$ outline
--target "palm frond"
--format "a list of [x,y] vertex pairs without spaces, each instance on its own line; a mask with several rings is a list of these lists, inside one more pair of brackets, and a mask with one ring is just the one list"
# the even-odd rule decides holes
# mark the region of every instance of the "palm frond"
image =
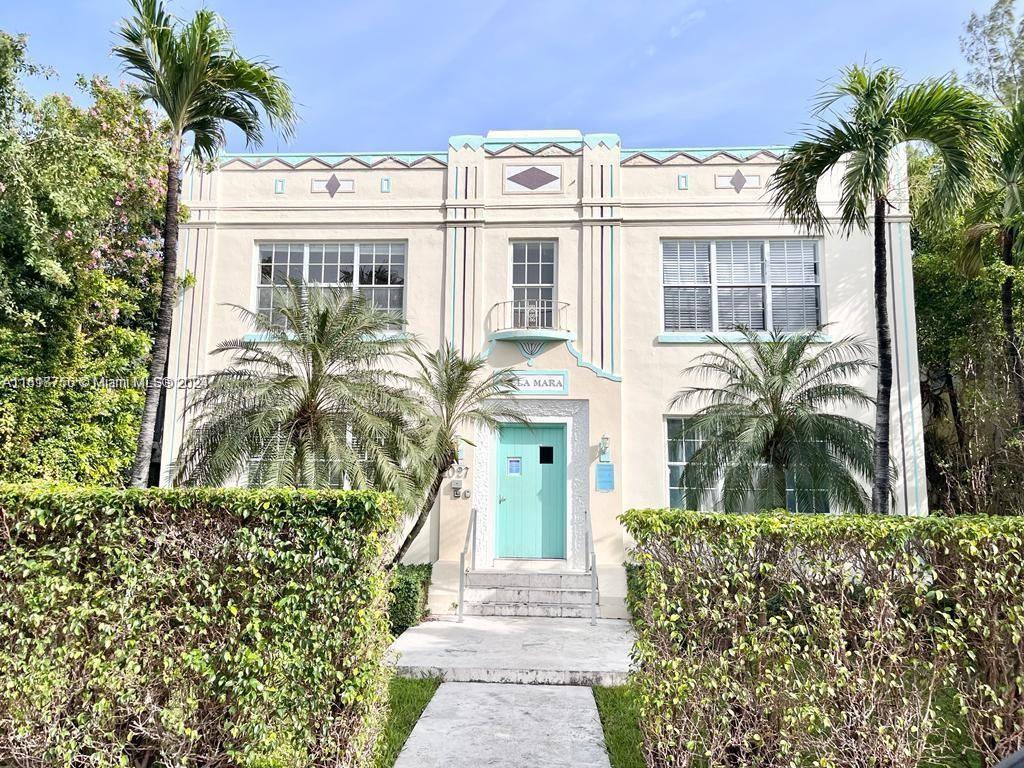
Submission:
[[[814,331],[786,334],[776,330],[766,337],[745,329],[742,343],[721,340],[722,349],[706,353],[682,375],[709,381],[681,389],[672,400],[673,405],[701,405],[685,419],[685,438],[699,446],[685,464],[685,483],[698,497],[711,497],[721,487],[721,503],[726,511],[781,507],[790,502],[803,509],[815,509],[825,497],[833,509],[863,511],[867,484],[871,475],[872,427],[836,412],[843,408],[870,407],[872,399],[851,382],[871,366],[866,358],[867,344],[853,336],[823,345]],[[793,499],[787,499],[787,478],[792,487]]]
[[872,205],[890,195],[893,156],[898,147],[909,142],[924,142],[941,158],[928,204],[940,212],[964,205],[993,134],[993,116],[985,101],[948,79],[935,79],[905,86],[899,71],[890,67],[872,68],[857,65],[843,69],[837,80],[823,89],[812,115],[815,122],[783,158],[768,184],[774,209],[790,221],[814,234],[827,230],[827,222],[817,202],[818,183],[836,169],[843,173],[839,182],[839,220],[842,233],[867,229]]
[[249,145],[257,145],[263,142],[263,118],[286,139],[293,134],[297,115],[290,89],[274,67],[265,60],[243,58],[234,47],[231,32],[221,18],[207,9],[197,10],[190,20],[184,22],[169,13],[161,0],[132,0],[134,15],[124,20],[118,32],[119,43],[113,47],[113,53],[122,60],[124,72],[138,80],[143,94],[165,112],[176,137],[192,136],[192,155],[200,160],[212,160],[224,143],[224,125],[230,124],[240,128]]
[[420,406],[408,390],[405,379],[385,363],[408,352],[405,339],[390,332],[394,318],[376,311],[354,294],[289,283],[276,298],[283,324],[277,325],[266,316],[241,307],[235,309],[263,340],[232,339],[220,343],[213,353],[229,358],[227,366],[212,375],[185,411],[192,424],[177,462],[176,480],[183,484],[221,484],[234,480],[259,485],[282,483],[318,487],[346,482],[354,487],[372,487],[409,497],[412,493],[411,481],[402,464],[402,457],[413,450],[406,437]]

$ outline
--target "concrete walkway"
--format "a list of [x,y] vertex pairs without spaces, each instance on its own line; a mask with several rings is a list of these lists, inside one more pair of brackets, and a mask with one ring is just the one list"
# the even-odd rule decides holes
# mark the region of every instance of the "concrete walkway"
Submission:
[[438,689],[399,755],[395,768],[477,768],[484,765],[493,768],[610,768],[600,721],[591,690],[585,687],[464,683],[444,683]]
[[467,617],[461,625],[452,618],[428,621],[409,629],[396,640],[391,649],[397,655],[398,675],[417,678],[436,677],[448,682],[479,682],[599,686],[622,685],[627,679],[634,636],[628,621],[600,620],[593,626],[585,619],[486,617]]

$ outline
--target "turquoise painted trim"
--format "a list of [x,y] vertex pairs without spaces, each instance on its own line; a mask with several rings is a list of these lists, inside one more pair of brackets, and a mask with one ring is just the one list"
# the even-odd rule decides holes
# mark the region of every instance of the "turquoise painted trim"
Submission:
[[615,133],[588,133],[583,136],[583,141],[586,146],[591,149],[595,149],[602,144],[609,148],[613,148],[619,146],[621,142],[620,136]]
[[[715,338],[731,342],[744,342],[744,336],[737,332],[728,332],[714,333],[699,331],[695,332],[667,332],[659,334],[656,338],[658,344],[701,344],[714,343]],[[818,333],[814,339],[815,343],[829,343],[833,340],[830,335]],[[767,332],[758,332],[757,337],[761,340],[770,340],[771,334]]]
[[294,167],[310,160],[318,160],[331,165],[336,165],[347,160],[355,160],[367,166],[372,166],[390,158],[409,166],[423,159],[433,159],[447,165],[447,152],[432,151],[366,152],[297,153],[222,153],[218,159],[219,165],[224,165],[234,160],[238,160],[252,164],[258,167],[276,159]]
[[471,134],[465,134],[463,135],[454,135],[449,138],[449,147],[458,150],[468,146],[470,149],[477,150],[481,148],[485,142],[485,137],[481,135]]
[[390,193],[392,190],[391,181],[391,177],[381,177],[381,193]]
[[679,174],[677,177],[677,190],[684,191],[688,190],[688,174]]
[[623,377],[602,369],[586,361],[580,352],[576,349],[572,343],[572,338],[565,341],[567,350],[576,358],[578,367],[583,367],[595,373],[598,377],[607,379],[614,382],[621,382]]
[[[610,195],[609,196],[613,198],[615,197],[615,165],[610,163],[609,166]],[[614,208],[611,214],[614,215]]]
[[495,347],[497,342],[494,340],[489,340],[488,344],[484,348],[481,353],[481,359],[487,359],[493,351]]
[[[426,151],[337,152],[315,153],[304,152],[286,153],[222,153],[218,159],[220,166],[237,159],[258,166],[275,159],[293,166],[312,160],[318,160],[334,166],[349,159],[371,166],[391,158],[408,166],[424,159],[431,159],[447,164],[448,152]],[[488,140],[482,135],[454,135],[449,138],[449,147],[457,150],[466,147],[476,150],[482,147],[493,149],[516,145],[532,151],[552,145],[574,150],[587,146],[591,148],[613,140],[615,147],[621,142],[617,134],[587,134],[576,140],[562,136],[529,136],[519,140],[515,137]],[[642,153],[656,160],[664,160],[682,153],[700,160],[705,160],[717,154],[724,153],[744,161],[763,151],[778,156],[788,150],[788,145],[768,145],[760,147],[748,146],[744,147],[640,148],[621,150],[623,161]]]
[[[276,336],[270,333],[264,332],[251,332],[243,335],[242,339],[244,342],[257,343],[272,343],[276,340]],[[372,338],[379,339],[413,339],[412,335],[404,330],[393,329],[372,334]]]
[[[920,485],[918,471],[918,453],[916,419],[916,409],[914,405],[914,392],[916,388],[911,381],[908,390],[908,402],[910,414],[913,454],[913,459],[915,511],[920,510]],[[908,296],[907,286],[912,280],[905,279],[906,263],[904,251],[903,223],[896,223],[899,242],[899,251],[903,306],[904,331],[909,335],[910,324],[909,307],[912,297]],[[910,345],[904,340],[904,360],[908,377],[911,370]]]
[[405,340],[410,340],[414,337],[407,330],[391,329],[372,334],[374,338],[380,340],[388,339]]
[[523,369],[515,369],[510,372],[516,376],[550,375],[563,377],[563,385],[561,391],[557,391],[549,389],[518,389],[512,394],[521,395],[544,395],[561,396],[568,395],[569,391],[569,374],[568,370],[545,370]]
[[513,146],[521,148],[532,153],[552,146],[556,146],[570,152],[575,152],[583,148],[583,140],[554,139],[550,140],[501,140],[485,141],[484,148],[493,153]]
[[274,194],[284,194],[285,190],[285,179],[281,178],[277,178],[274,182]]
[[700,160],[705,160],[718,154],[728,154],[740,160],[746,160],[762,152],[766,152],[779,156],[790,149],[787,145],[767,145],[765,146],[721,147],[643,148],[632,149],[628,148],[622,149],[622,157],[624,161],[641,154],[662,161],[679,154],[685,154]]
[[491,332],[488,337],[491,341],[557,341],[570,340],[575,337],[572,332],[563,330],[536,328],[519,328]]

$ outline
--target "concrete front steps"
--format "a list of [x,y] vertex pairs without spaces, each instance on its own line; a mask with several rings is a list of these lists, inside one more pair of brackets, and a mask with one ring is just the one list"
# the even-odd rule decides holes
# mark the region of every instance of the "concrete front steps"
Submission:
[[467,615],[462,623],[450,616],[429,619],[407,630],[394,641],[391,648],[399,676],[414,678],[439,678],[447,682],[468,682],[592,686],[622,685],[627,681],[630,667],[630,653],[635,639],[630,623],[622,620],[601,619],[592,625],[588,620],[555,618],[481,617]]
[[[467,572],[463,614],[471,616],[538,617],[549,618],[589,618],[591,614],[591,575],[579,572],[539,572],[519,570],[476,570]],[[600,607],[596,614],[600,618]]]

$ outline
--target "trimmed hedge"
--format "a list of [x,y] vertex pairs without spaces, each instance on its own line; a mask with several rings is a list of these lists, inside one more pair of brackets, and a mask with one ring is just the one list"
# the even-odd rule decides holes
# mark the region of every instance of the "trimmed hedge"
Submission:
[[988,765],[1024,746],[1024,518],[909,518],[901,517],[702,514],[675,510],[632,510],[621,518],[636,542],[633,609],[638,632],[635,679],[648,766],[879,766],[911,768],[935,759],[958,734],[942,698],[952,689],[974,748]]
[[387,551],[400,509],[394,497],[369,492],[255,491],[236,489],[113,490],[88,488],[0,486],[0,762],[2,766],[352,766],[368,764],[376,745],[387,703]]
[[427,604],[432,568],[430,564],[417,564],[415,565],[398,565],[394,570],[390,587],[391,595],[391,602],[389,618],[391,632],[397,636],[410,627],[420,623],[426,613]]

